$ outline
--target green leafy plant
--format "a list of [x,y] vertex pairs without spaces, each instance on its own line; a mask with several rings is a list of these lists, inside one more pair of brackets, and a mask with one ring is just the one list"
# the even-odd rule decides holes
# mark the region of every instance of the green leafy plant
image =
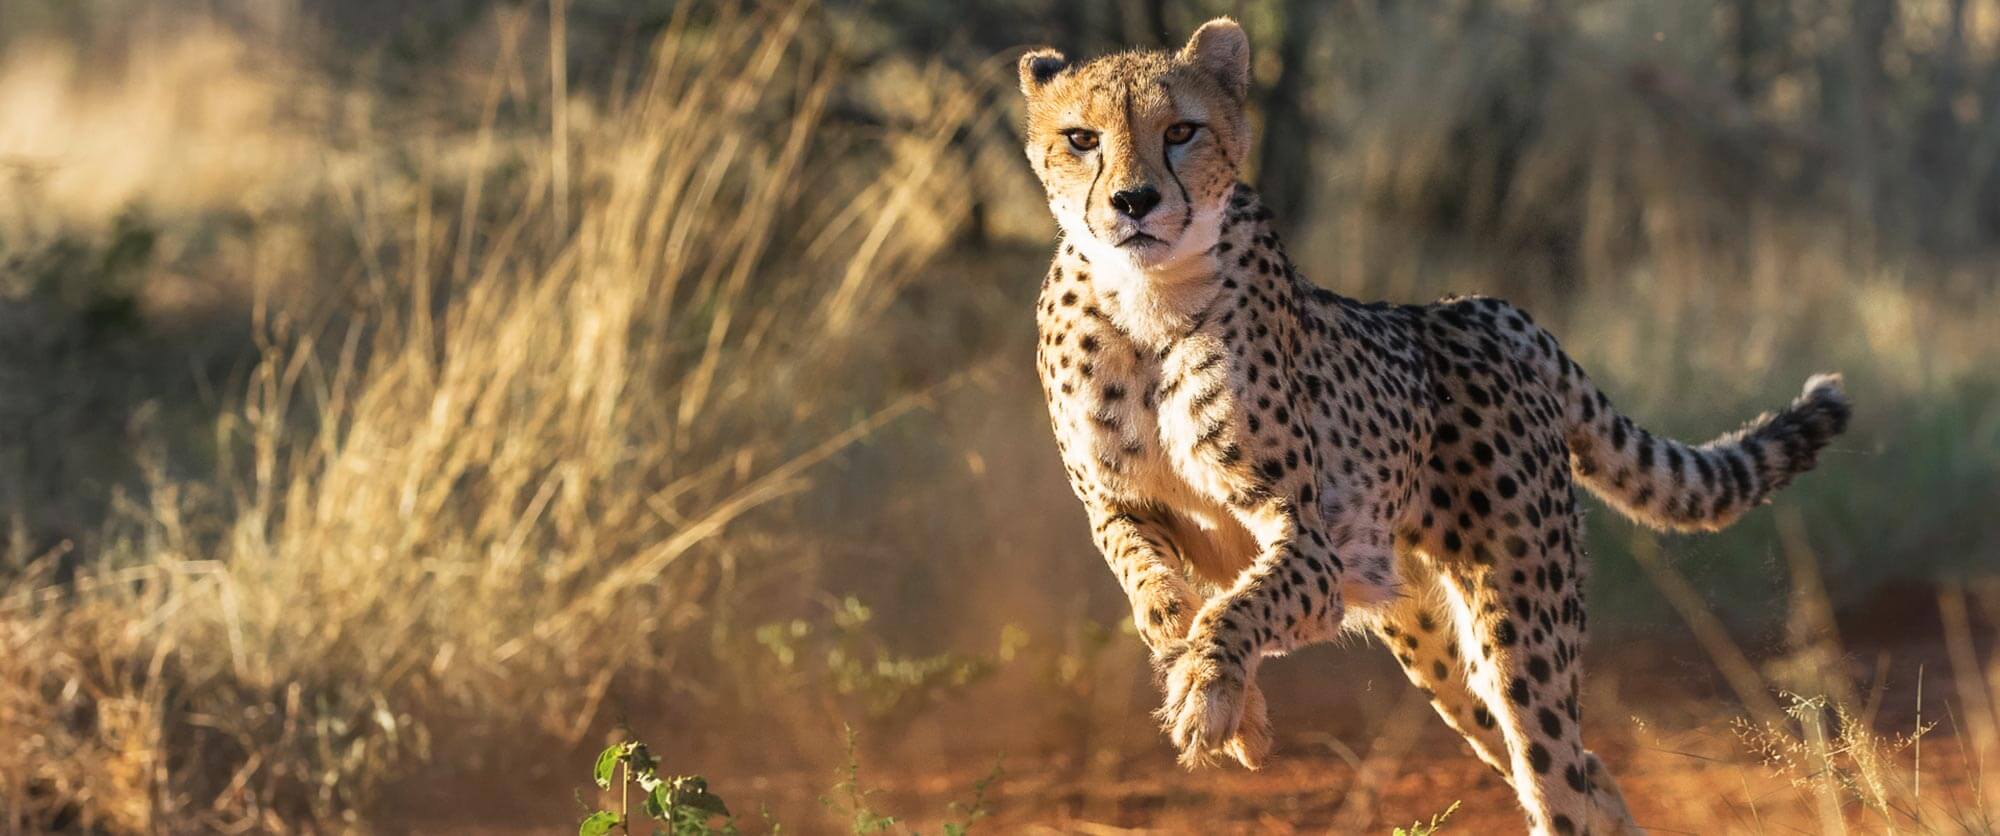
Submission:
[[1427,823],[1422,821],[1414,822],[1407,828],[1397,827],[1393,829],[1393,836],[1433,836],[1441,831],[1444,824],[1449,818],[1460,807],[1460,802],[1454,801],[1449,807],[1440,813],[1433,815]]
[[986,797],[991,786],[1004,775],[1000,764],[996,763],[993,769],[985,776],[974,783],[972,799],[967,803],[952,802],[949,807],[949,811],[956,819],[945,822],[942,827],[944,836],[967,836],[971,831],[971,825],[989,813],[986,804]]
[[[579,824],[579,836],[604,836],[614,833],[634,834],[631,808],[632,790],[636,787],[641,793],[641,814],[656,825],[652,832],[686,836],[738,833],[725,801],[709,790],[706,779],[698,775],[662,777],[659,773],[659,761],[643,742],[627,741],[607,747],[597,756],[592,777],[600,790],[619,789],[619,810],[598,809],[589,813]],[[718,817],[723,821],[719,828],[713,824]]]
[[859,773],[859,762],[855,730],[850,726],[846,731],[846,757],[832,795],[822,797],[821,802],[829,812],[848,820],[853,833],[858,835],[891,831],[897,822],[895,818],[872,809],[866,799],[872,792],[862,789]]
[[[594,763],[593,780],[600,791],[619,790],[616,809],[592,808],[579,824],[578,836],[604,836],[639,833],[633,823],[650,824],[652,833],[674,836],[738,836],[736,821],[728,807],[700,775],[663,776],[659,770],[660,762],[643,742],[625,741],[602,749]],[[821,798],[822,805],[856,834],[893,833],[902,825],[897,818],[871,808],[868,800],[875,792],[862,787],[855,731],[850,727],[846,734],[847,756],[831,793]],[[973,823],[989,815],[987,793],[1003,774],[997,762],[993,770],[973,784],[970,801],[950,803],[942,830],[943,836],[968,836]],[[783,831],[767,809],[763,814],[766,831],[775,835]],[[639,807],[635,818],[633,807],[635,788]]]

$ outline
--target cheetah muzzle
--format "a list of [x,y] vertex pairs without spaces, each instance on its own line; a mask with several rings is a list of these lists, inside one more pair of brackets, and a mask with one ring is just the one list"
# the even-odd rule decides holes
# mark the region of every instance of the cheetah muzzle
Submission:
[[1260,660],[1355,629],[1378,635],[1443,717],[1515,790],[1536,833],[1637,832],[1609,770],[1582,744],[1578,698],[1586,615],[1581,592],[1586,573],[1575,488],[1579,482],[1623,513],[1662,530],[1717,530],[1808,469],[1850,415],[1838,376],[1816,376],[1791,406],[1702,445],[1655,436],[1622,414],[1527,313],[1496,298],[1455,298],[1424,306],[1357,302],[1319,288],[1297,275],[1255,193],[1238,179],[1251,137],[1244,113],[1250,71],[1248,39],[1232,20],[1205,23],[1178,53],[1131,51],[1077,63],[1052,50],[1031,51],[1018,65],[1027,111],[1026,150],[1063,235],[1038,300],[1038,371],[1069,480],[1087,510],[1094,540],[1127,592],[1138,631],[1153,652],[1167,698],[1157,716],[1188,766],[1228,757],[1254,769],[1267,757],[1272,737],[1255,677]]

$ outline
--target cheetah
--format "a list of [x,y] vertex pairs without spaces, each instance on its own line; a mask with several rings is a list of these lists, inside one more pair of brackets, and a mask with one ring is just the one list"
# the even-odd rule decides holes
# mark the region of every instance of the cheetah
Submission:
[[1849,405],[1837,375],[1814,376],[1792,404],[1700,446],[1656,436],[1623,415],[1525,311],[1497,298],[1449,298],[1426,306],[1359,302],[1315,286],[1296,272],[1255,192],[1238,178],[1248,147],[1249,42],[1240,26],[1224,17],[1202,25],[1180,51],[1130,51],[1074,63],[1051,48],[1027,52],[1017,65],[1026,107],[1026,151],[1061,233],[1038,300],[1038,369],[1062,461],[1100,549],[1130,600],[1134,624],[1155,660],[1166,698],[1157,715],[1186,766],[1227,758],[1257,769],[1273,740],[1256,674],[1261,660],[1352,631],[1377,635],[1443,718],[1515,791],[1534,833],[1638,833],[1612,774],[1582,743],[1578,695],[1586,620],[1577,482],[1626,515],[1665,531],[1712,531],[1726,526],[1805,471],[1848,420]]

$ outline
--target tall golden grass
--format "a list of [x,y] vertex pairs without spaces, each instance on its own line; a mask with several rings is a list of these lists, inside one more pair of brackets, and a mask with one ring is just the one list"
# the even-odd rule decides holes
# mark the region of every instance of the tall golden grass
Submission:
[[[1653,541],[1641,538],[1634,547],[1641,566],[1689,625],[1740,704],[1729,721],[1739,757],[1719,763],[1690,763],[1684,776],[1666,783],[1709,801],[1684,808],[1674,827],[1763,832],[1975,833],[1993,831],[2000,823],[2000,778],[1985,769],[2000,743],[1994,697],[2000,693],[2000,657],[1974,649],[1992,640],[1967,616],[1969,602],[1980,606],[1986,625],[2000,624],[2000,587],[1989,578],[1974,585],[1946,584],[1937,592],[1937,624],[1883,624],[1886,629],[1919,637],[1912,645],[1933,644],[1939,636],[1949,653],[1941,671],[1904,661],[1896,675],[1889,675],[1896,653],[1878,644],[1875,659],[1858,658],[1844,643],[1811,541],[1795,511],[1782,515],[1781,529],[1789,594],[1784,641],[1778,652],[1757,660],[1735,639]],[[1648,745],[1673,754],[1696,735],[1653,733]],[[1948,689],[1947,716],[1926,715],[1926,689]],[[1717,705],[1703,718],[1711,729],[1732,711]]]
[[[550,135],[503,135],[492,126],[509,66],[494,67],[482,133],[442,139],[414,164],[416,182],[360,179],[347,194],[356,277],[338,311],[303,309],[258,286],[254,312],[262,353],[239,403],[215,425],[216,474],[192,480],[152,467],[147,498],[121,507],[101,551],[74,581],[57,582],[61,551],[21,554],[0,608],[0,819],[12,833],[58,824],[123,831],[266,828],[349,817],[389,781],[455,739],[540,735],[574,742],[592,728],[608,688],[661,685],[731,565],[729,525],[806,485],[805,470],[909,406],[888,389],[848,383],[887,298],[942,246],[964,207],[942,183],[939,148],[967,113],[969,99],[941,88],[926,123],[882,137],[862,165],[828,159],[820,132],[836,73],[806,29],[807,9],[794,6],[676,21],[662,37],[641,83],[605,107],[554,97],[568,124]],[[455,205],[441,203],[425,183],[457,167],[469,172]]]

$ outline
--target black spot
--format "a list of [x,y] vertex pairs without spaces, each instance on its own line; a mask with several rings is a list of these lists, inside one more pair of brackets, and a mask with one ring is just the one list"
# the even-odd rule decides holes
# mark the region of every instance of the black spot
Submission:
[[1528,671],[1538,682],[1547,683],[1551,673],[1549,663],[1546,658],[1539,656],[1534,656],[1529,659],[1527,667]]
[[1538,717],[1542,730],[1549,736],[1553,738],[1560,738],[1562,734],[1562,722],[1559,715],[1546,706],[1538,710]]

